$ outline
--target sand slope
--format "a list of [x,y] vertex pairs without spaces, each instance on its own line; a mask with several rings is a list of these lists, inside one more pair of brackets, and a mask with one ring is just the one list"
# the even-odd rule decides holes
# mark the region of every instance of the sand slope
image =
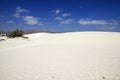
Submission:
[[38,33],[26,35],[24,35],[29,37],[29,39],[28,40],[20,38],[18,39],[6,39],[6,41],[0,42],[0,80],[119,80],[120,78],[120,33],[112,32],[73,32],[69,33],[62,33],[56,34],[42,33]]

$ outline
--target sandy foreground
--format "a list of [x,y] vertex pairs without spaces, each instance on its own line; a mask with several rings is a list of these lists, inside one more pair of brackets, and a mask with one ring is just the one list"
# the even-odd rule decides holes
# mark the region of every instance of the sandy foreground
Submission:
[[8,39],[4,37],[0,37],[1,40],[3,38],[7,40],[5,41],[0,42],[0,80],[120,80],[120,33],[114,32],[73,32],[69,33],[59,33],[55,34],[43,33],[37,33],[26,35],[24,35],[29,37],[29,39],[24,39],[20,38],[14,39]]

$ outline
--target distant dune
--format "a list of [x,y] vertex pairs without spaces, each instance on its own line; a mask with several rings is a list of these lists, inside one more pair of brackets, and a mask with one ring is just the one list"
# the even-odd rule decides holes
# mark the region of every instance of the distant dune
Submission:
[[118,32],[99,32],[95,31],[97,32],[80,32],[60,33],[53,34],[49,33],[42,33],[26,34],[25,36],[29,37],[29,39],[18,38],[12,39],[8,39],[5,37],[0,37],[0,39],[5,39],[5,41],[0,41],[0,80],[120,80],[120,33]]

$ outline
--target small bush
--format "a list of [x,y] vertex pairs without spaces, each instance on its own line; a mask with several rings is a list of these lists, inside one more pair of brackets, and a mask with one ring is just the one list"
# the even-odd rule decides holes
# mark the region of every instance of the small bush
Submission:
[[6,36],[6,34],[0,34],[1,38],[2,37]]
[[8,38],[12,38],[21,37],[23,36],[23,31],[18,29],[14,31],[7,35]]

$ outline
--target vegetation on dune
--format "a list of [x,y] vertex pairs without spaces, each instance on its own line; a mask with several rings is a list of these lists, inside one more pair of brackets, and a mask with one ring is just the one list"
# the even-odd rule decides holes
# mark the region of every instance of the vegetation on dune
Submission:
[[21,37],[27,39],[29,38],[22,35],[25,33],[21,30],[17,29],[13,31],[8,34],[7,35],[8,38],[12,38]]
[[6,36],[6,34],[0,34],[1,38],[2,37]]
[[22,37],[23,35],[23,31],[18,29],[14,30],[16,31],[13,31],[6,36],[9,38]]

